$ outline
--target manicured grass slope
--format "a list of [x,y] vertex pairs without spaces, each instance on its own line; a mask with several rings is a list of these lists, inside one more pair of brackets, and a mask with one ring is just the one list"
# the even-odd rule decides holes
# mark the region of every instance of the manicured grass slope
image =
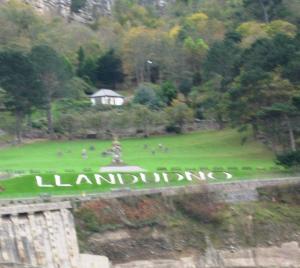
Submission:
[[[131,175],[125,175],[125,185],[104,183],[97,185],[94,178],[94,173],[99,173],[99,167],[107,165],[111,162],[111,157],[104,157],[100,154],[111,146],[111,142],[90,140],[78,141],[56,141],[38,142],[33,144],[4,149],[0,151],[0,170],[10,170],[15,173],[25,172],[26,175],[0,182],[1,189],[0,198],[35,196],[44,193],[66,195],[108,191],[125,187],[134,189],[185,185],[193,183],[199,183],[199,179],[192,182],[186,180],[178,181],[176,174],[169,174],[170,179],[168,183],[160,181],[159,183],[153,181],[153,172],[165,168],[171,171],[176,168],[182,171],[191,170],[202,170],[206,172],[222,168],[230,172],[233,176],[232,180],[239,180],[253,178],[263,178],[273,176],[282,176],[283,172],[278,170],[276,175],[269,169],[274,166],[273,154],[262,145],[250,139],[247,143],[241,146],[241,137],[239,133],[233,130],[225,130],[219,132],[215,131],[194,133],[183,135],[156,137],[145,139],[132,139],[122,140],[123,158],[128,165],[138,165],[147,170],[147,185],[140,181],[136,184],[131,184],[132,180]],[[61,187],[39,188],[36,183],[35,176],[42,173],[43,183],[54,185],[54,173],[61,176],[62,183],[71,184],[73,187]],[[83,183],[77,186],[75,181],[79,173],[86,174],[93,184]],[[213,173],[218,177],[217,182],[226,180],[222,172]],[[82,159],[81,153],[84,148],[88,151],[88,159]],[[159,148],[160,143],[166,150]],[[96,150],[89,150],[92,145]],[[63,152],[60,157],[57,152]]]
[[[235,167],[240,168],[244,167],[261,168],[266,168],[274,166],[274,157],[271,152],[266,149],[266,147],[256,142],[251,139],[242,146],[240,134],[233,130],[200,132],[182,135],[155,137],[144,139],[132,139],[122,140],[123,158],[127,165],[137,165],[142,167],[149,171],[153,171],[159,168],[164,167],[169,169],[174,168],[179,168],[184,169],[205,167],[209,168],[218,167]],[[103,157],[100,153],[111,147],[111,141],[83,140],[78,141],[55,141],[39,142],[0,150],[0,171],[10,170],[14,172],[35,170],[42,173],[48,171],[64,172],[68,169],[77,172],[88,169],[93,172],[98,171],[100,166],[108,165],[111,161],[111,157]],[[84,160],[81,156],[81,151],[85,148],[88,152],[88,159]],[[159,143],[168,148],[167,152],[159,148]],[[92,144],[96,149],[93,151],[88,150]],[[62,156],[58,156],[58,152],[62,152]],[[149,148],[144,149],[145,143]]]

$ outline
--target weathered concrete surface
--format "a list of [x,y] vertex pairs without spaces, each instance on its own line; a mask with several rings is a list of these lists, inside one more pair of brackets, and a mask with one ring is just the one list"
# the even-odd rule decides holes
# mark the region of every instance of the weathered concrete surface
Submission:
[[98,256],[86,254],[81,254],[80,257],[80,268],[110,268],[110,263],[107,257],[103,256]]
[[23,205],[12,205],[4,207],[0,207],[0,268],[61,268],[110,268],[109,260],[105,257],[88,255],[80,255],[79,252],[73,217],[70,211],[71,205],[69,202],[60,202],[58,203],[47,203]]
[[48,211],[55,211],[64,209],[68,209],[72,208],[70,202],[60,202],[58,203],[47,203],[33,204],[29,204],[25,206],[23,205],[17,205],[4,207],[0,207],[0,215],[13,214],[11,215],[25,213],[34,213]]
[[183,268],[257,268],[300,268],[300,249],[297,242],[283,243],[281,247],[255,248],[239,249],[233,252],[227,250],[215,251],[213,253],[209,251],[205,255],[184,257],[177,260],[159,260],[137,261],[121,264],[114,265],[113,268]]
[[31,265],[35,267],[52,268],[78,268],[78,262],[79,252],[72,213],[67,209],[71,207],[69,202],[63,203],[56,203],[4,207],[0,209],[0,263],[8,262],[26,265]]

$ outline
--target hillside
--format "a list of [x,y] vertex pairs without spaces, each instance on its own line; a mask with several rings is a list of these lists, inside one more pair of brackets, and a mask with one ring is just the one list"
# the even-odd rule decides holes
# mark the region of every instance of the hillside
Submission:
[[[154,196],[146,196],[107,200],[98,200],[80,204],[75,214],[81,249],[85,252],[107,255],[113,263],[128,263],[128,267],[133,267],[131,262],[139,260],[150,261],[146,263],[140,263],[141,267],[155,267],[155,259],[159,268],[163,266],[164,259],[168,267],[180,267],[179,263],[181,258],[187,263],[204,267],[246,267],[274,267],[288,267],[292,262],[295,268],[299,263],[299,258],[297,245],[300,241],[299,219],[300,215],[299,204],[299,185],[295,186],[288,186],[265,188],[260,189],[260,200],[252,203],[225,204],[214,201],[215,195],[199,194],[170,197]],[[292,241],[295,243],[286,244],[286,248],[279,248],[283,243]]]

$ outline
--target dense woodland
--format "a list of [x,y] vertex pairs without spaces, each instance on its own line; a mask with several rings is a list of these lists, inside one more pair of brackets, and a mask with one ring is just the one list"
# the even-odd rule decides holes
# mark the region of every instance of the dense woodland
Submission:
[[[254,137],[265,143],[277,154],[280,161],[287,165],[300,163],[300,110],[300,0],[178,0],[161,10],[149,5],[141,4],[136,0],[116,0],[111,16],[100,16],[89,24],[83,24],[51,14],[41,16],[23,2],[14,0],[0,5],[0,129],[10,136],[14,135],[17,142],[21,142],[23,137],[35,138],[84,137],[88,131],[106,131],[117,134],[120,129],[133,127],[147,135],[150,127],[164,126],[166,131],[179,133],[184,129],[184,125],[197,119],[215,120],[221,128],[232,127],[252,133]],[[128,97],[127,104],[121,108],[92,107],[87,96],[100,88],[111,88]],[[72,12],[76,12],[84,5],[84,1],[72,0]]]

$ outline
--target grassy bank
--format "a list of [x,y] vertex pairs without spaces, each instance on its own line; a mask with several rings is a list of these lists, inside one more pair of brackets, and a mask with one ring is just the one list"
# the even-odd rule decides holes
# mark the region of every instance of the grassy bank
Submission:
[[[226,130],[222,131],[216,131],[198,132],[189,134],[135,139],[126,139],[121,141],[122,145],[124,162],[129,165],[137,165],[145,169],[150,172],[162,168],[173,169],[171,168],[191,169],[223,167],[228,168],[232,167],[240,169],[247,167],[253,169],[252,174],[257,169],[269,168],[274,166],[274,156],[265,146],[254,141],[250,138],[245,144],[241,144],[242,136],[237,132],[233,130]],[[74,141],[47,141],[7,148],[0,150],[0,172],[8,171],[14,173],[26,173],[32,170],[42,173],[50,171],[61,172],[80,172],[84,170],[90,170],[92,173],[98,171],[100,166],[106,166],[112,161],[110,156],[103,157],[101,153],[111,147],[111,141],[85,140],[78,140]],[[88,159],[82,159],[81,153],[84,148],[88,151]],[[163,148],[158,148],[160,143]]]

